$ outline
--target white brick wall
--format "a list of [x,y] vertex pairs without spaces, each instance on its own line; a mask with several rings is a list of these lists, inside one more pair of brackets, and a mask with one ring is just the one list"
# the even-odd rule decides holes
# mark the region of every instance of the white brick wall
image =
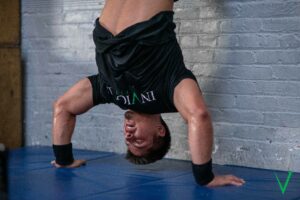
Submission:
[[[300,172],[300,35],[300,0],[229,0],[225,1],[209,0],[182,0],[175,4],[175,17],[177,37],[183,52],[186,66],[194,72],[197,77],[213,119],[215,134],[214,163],[231,164],[263,168],[289,170]],[[93,24],[105,1],[85,0],[27,0],[22,2],[22,42],[25,82],[25,133],[27,145],[51,145],[51,130],[52,102],[68,88],[81,78],[97,72],[94,57],[94,47],[92,39]],[[97,106],[86,114],[79,117],[73,142],[75,147],[107,151],[124,152],[125,147],[121,138],[122,111],[113,105]],[[189,159],[186,128],[178,114],[164,114],[171,129],[173,142],[171,151],[167,156],[172,158]]]

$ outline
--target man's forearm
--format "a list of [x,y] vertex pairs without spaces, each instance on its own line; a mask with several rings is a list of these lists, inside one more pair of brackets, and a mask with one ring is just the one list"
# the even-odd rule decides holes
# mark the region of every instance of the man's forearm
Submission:
[[202,164],[208,162],[211,158],[213,142],[213,129],[211,119],[208,113],[206,112],[204,113],[200,113],[190,117],[188,120],[188,134],[190,150],[192,161],[195,164]]
[[71,138],[74,130],[76,120],[76,116],[66,111],[62,108],[58,106],[56,106],[56,107],[53,114],[53,119],[52,136],[52,140],[53,144],[57,145],[61,145],[68,144],[71,142]]
[[214,175],[212,171],[212,162],[211,158],[213,139],[213,130],[211,120],[209,115],[206,111],[192,116],[188,119],[189,141],[190,149],[192,160],[192,168],[194,177],[196,182],[200,185],[206,185],[214,179]]
[[76,120],[76,116],[66,111],[63,107],[58,104],[57,103],[54,110],[53,119],[52,138],[53,146],[53,150],[55,157],[56,164],[63,166],[69,165],[73,163],[74,159],[72,150],[72,146],[71,139],[74,129]]

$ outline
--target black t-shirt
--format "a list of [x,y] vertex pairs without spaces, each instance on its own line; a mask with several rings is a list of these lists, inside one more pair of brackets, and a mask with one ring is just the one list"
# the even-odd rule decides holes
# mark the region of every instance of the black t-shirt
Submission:
[[196,79],[190,70],[186,69],[183,60],[183,56],[174,31],[175,25],[173,22],[173,11],[162,11],[146,21],[132,25],[115,36],[107,30],[96,20],[96,26],[93,33],[96,46],[96,60],[99,72],[99,91],[101,95],[98,103],[113,103],[124,109],[131,109],[139,112],[152,114],[170,112],[177,112],[173,102],[174,87],[184,78],[189,78]]

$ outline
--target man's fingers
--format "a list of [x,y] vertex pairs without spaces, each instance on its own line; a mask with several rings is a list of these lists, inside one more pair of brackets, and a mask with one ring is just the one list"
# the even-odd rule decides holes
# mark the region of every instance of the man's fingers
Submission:
[[82,164],[86,164],[86,160],[79,160]]
[[85,165],[86,164],[86,160],[76,160],[74,163],[79,166]]
[[242,179],[235,176],[232,176],[232,180],[236,181],[234,182],[242,183],[242,184],[246,182]]
[[243,185],[243,183],[239,181],[235,180],[231,180],[230,183],[232,185],[239,186]]
[[232,185],[239,186],[243,185],[245,182],[244,180],[235,176],[231,175],[230,175],[226,178],[228,179],[228,183]]
[[64,166],[62,166],[58,164],[57,164],[55,160],[51,161],[51,163],[54,167],[59,168],[76,168],[81,166],[86,165],[86,160],[74,160],[72,164]]
[[74,160],[74,162],[70,165],[66,167],[70,168],[76,168],[81,166],[86,165],[86,160]]
[[232,175],[224,175],[222,176],[215,176],[215,178],[206,186],[211,187],[215,187],[228,185],[241,186],[246,182],[242,179]]
[[56,168],[62,168],[62,166],[57,164],[56,162],[55,164],[54,164]]
[[61,167],[57,164],[55,160],[51,161],[51,163],[54,167],[58,168]]
[[78,165],[78,167],[86,164],[86,161],[84,160],[76,160],[75,163],[77,167]]
[[86,165],[86,160],[82,160],[82,165]]
[[54,159],[52,162],[51,160],[51,163],[54,167],[59,168],[61,168],[61,166],[56,163]]
[[236,182],[237,181],[234,181],[230,182],[230,185],[237,186],[242,186],[242,183]]
[[237,178],[236,177],[236,181],[243,184],[246,182],[242,179],[238,178]]

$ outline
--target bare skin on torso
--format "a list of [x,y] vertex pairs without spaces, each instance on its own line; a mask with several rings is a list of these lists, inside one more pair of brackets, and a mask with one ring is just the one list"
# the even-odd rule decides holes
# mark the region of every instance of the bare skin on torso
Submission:
[[114,35],[116,35],[128,27],[139,22],[147,20],[153,16],[161,11],[169,10],[173,10],[173,4],[174,4],[173,0],[106,0],[104,7],[99,18],[99,23]]

